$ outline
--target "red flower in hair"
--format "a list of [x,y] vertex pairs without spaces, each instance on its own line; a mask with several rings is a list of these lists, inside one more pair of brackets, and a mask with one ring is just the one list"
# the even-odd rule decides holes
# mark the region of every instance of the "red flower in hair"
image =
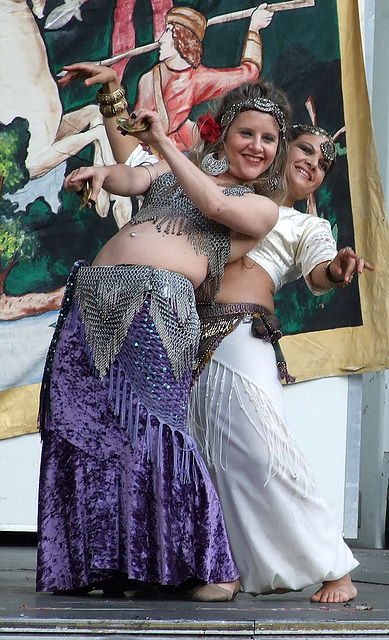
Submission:
[[198,123],[199,131],[201,139],[210,144],[215,142],[219,139],[221,134],[221,130],[220,126],[209,112],[205,113],[207,114],[201,115],[198,119]]

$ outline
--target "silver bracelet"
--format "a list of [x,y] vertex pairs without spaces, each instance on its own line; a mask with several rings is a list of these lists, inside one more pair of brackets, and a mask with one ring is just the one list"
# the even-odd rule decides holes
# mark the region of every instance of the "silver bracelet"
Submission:
[[[145,161],[145,162],[140,163],[140,165],[138,166],[145,168],[147,171],[149,175],[150,179],[150,183],[149,187],[150,187],[152,183],[158,176],[158,171],[156,167],[155,168],[155,163],[153,163]],[[155,177],[153,178],[149,167],[151,167],[154,169],[155,173]]]

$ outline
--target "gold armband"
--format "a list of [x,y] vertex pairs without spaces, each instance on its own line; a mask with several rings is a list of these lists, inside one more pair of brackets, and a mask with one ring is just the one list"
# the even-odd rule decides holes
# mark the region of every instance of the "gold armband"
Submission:
[[110,93],[103,93],[101,88],[99,89],[96,96],[97,102],[101,105],[113,105],[118,102],[119,102],[125,98],[125,91],[124,87],[120,85],[118,89]]
[[107,118],[115,117],[125,112],[128,106],[127,99],[123,98],[115,103],[109,104],[100,104],[100,111],[103,116]]
[[252,31],[248,31],[242,55],[241,62],[251,62],[255,64],[261,71],[262,68],[262,41],[259,33]]

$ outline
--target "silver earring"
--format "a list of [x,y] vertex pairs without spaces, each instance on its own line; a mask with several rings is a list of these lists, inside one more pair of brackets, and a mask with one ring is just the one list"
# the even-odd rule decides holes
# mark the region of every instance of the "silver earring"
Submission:
[[263,193],[268,194],[272,193],[273,192],[279,187],[280,181],[278,171],[274,176],[267,181],[267,182],[262,188]]
[[215,176],[225,173],[229,167],[229,161],[226,155],[219,159],[214,154],[210,153],[204,156],[201,162],[201,167],[203,171],[210,175]]

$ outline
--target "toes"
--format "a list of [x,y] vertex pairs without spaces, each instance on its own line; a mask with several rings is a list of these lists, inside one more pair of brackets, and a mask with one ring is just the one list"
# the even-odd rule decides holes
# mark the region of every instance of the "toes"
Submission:
[[311,597],[311,601],[313,602],[326,604],[331,603],[340,603],[348,601],[350,599],[347,593],[341,592],[326,591],[321,589]]

